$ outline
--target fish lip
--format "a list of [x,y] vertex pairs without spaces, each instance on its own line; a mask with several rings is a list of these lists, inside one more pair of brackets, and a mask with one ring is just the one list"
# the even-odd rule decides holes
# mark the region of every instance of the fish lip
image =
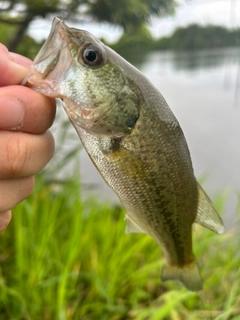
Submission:
[[40,80],[34,80],[38,77],[36,77],[36,73],[32,73],[25,77],[21,83],[21,85],[23,85],[41,93],[50,97],[55,97],[55,92],[54,85],[52,82],[48,82]]
[[20,84],[21,85],[28,87],[45,95],[55,97],[55,92],[58,85],[57,81],[50,80],[46,79],[44,79],[43,74],[37,70],[36,69],[34,65],[33,65],[31,66],[30,67],[30,73],[24,78]]
[[[56,61],[56,65],[62,48],[67,46],[66,39],[66,33],[67,27],[63,21],[57,17],[56,16],[53,20],[50,32],[44,44],[39,52],[35,58],[33,62],[32,68],[36,68],[39,72],[43,74],[44,78],[46,78],[50,72],[51,71],[44,70],[42,71],[38,69],[38,65],[42,62],[49,59],[52,55],[52,59],[53,64],[55,59]],[[63,43],[65,43],[64,47]]]
[[68,41],[67,36],[69,33],[69,28],[59,17],[54,17],[49,35],[41,49],[35,58],[32,65],[30,67],[30,71],[28,75],[22,80],[21,85],[24,85],[49,96],[54,95],[55,90],[58,85],[58,79],[54,81],[53,79],[49,80],[47,78],[56,67],[58,63],[61,52],[62,49],[67,48],[69,44]]
[[[75,36],[74,33],[73,28],[68,27],[60,18],[56,17],[54,17],[49,35],[41,49],[35,58],[33,64],[36,65],[41,62],[45,60],[50,56],[54,54],[54,59],[57,58],[60,53],[61,50],[67,47],[71,50],[71,48],[69,45],[69,38],[73,38]],[[84,43],[84,40],[80,41]],[[50,51],[49,49],[50,46]]]

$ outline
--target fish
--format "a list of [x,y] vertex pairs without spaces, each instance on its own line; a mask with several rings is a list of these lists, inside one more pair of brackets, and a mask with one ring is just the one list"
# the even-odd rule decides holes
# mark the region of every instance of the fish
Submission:
[[93,35],[87,31],[67,26],[60,18],[54,17],[48,38],[34,60],[27,76],[21,83],[47,96],[61,99],[66,112],[90,158],[106,182],[113,190],[119,198],[126,211],[126,233],[144,233],[152,237],[162,249],[164,258],[161,274],[162,280],[178,280],[190,291],[200,291],[203,287],[202,281],[192,245],[192,224],[197,223],[219,234],[224,232],[223,222],[206,193],[195,178],[189,150],[182,130],[176,118],[159,90],[137,69]]

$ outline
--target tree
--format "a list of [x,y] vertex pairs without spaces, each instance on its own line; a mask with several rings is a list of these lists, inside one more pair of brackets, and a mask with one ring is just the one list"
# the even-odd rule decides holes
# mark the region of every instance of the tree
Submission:
[[45,19],[53,15],[57,15],[66,20],[70,19],[77,22],[89,20],[93,21],[106,22],[122,26],[125,32],[133,33],[149,21],[149,20],[152,15],[159,16],[173,13],[176,6],[175,0],[100,0],[39,0],[35,1],[31,0],[2,0],[0,4],[0,23],[4,23],[15,27],[15,32],[9,39],[7,45],[10,51],[15,51],[19,44],[22,40],[30,24],[38,17]]
[[230,30],[222,26],[216,26],[212,25],[202,26],[195,24],[193,24],[186,27],[181,27],[175,30],[173,34],[169,37],[167,37],[157,40],[155,48],[157,49],[190,50],[196,50],[208,48],[214,48],[231,46],[235,46],[239,45],[240,41],[240,29],[236,29]]
[[173,14],[176,6],[175,0],[120,0],[122,1],[116,0],[117,1],[109,0],[96,0],[98,1],[93,1],[89,7],[87,12],[92,16],[99,21],[104,21],[122,26],[125,32],[129,33],[133,33],[140,28],[144,24],[148,22],[151,16],[159,16],[169,14]]

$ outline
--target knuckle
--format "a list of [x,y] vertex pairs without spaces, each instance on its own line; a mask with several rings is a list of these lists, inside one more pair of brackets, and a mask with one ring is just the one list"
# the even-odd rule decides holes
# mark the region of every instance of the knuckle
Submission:
[[9,137],[6,143],[5,148],[6,166],[5,170],[7,175],[13,176],[17,175],[23,171],[26,165],[27,160],[28,156],[28,150],[27,143],[25,139],[22,139],[22,135],[18,134],[17,135],[13,135]]

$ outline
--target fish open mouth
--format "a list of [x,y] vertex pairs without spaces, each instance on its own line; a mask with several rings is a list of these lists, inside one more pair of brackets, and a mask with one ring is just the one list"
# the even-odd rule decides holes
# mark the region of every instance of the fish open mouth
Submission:
[[66,70],[69,69],[72,60],[70,55],[70,51],[68,47],[67,35],[69,27],[62,21],[58,18],[56,16],[53,21],[49,36],[41,49],[35,58],[32,65],[31,65],[29,74],[24,78],[21,84],[31,88],[44,94],[50,96],[56,97],[56,95],[59,84],[62,80]]

